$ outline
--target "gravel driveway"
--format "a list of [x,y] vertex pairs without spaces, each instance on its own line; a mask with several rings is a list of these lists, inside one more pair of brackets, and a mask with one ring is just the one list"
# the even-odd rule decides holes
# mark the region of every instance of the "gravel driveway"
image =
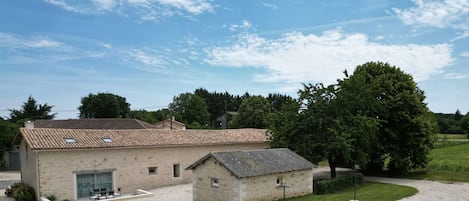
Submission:
[[366,177],[364,180],[369,181],[394,184],[406,186],[410,186],[418,189],[419,192],[415,195],[407,198],[402,199],[402,201],[436,201],[434,200],[443,201],[465,201],[469,200],[469,183],[443,183],[435,181],[422,180],[402,179],[393,178],[375,177]]

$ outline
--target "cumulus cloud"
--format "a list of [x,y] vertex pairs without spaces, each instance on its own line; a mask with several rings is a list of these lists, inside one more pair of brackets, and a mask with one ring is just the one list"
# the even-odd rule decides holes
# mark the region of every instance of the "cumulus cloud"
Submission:
[[229,29],[232,31],[236,31],[242,29],[240,30],[244,29],[247,29],[252,27],[252,23],[248,22],[250,21],[244,20],[239,24],[233,24],[229,26]]
[[213,11],[213,5],[206,0],[85,0],[81,1],[63,0],[43,0],[46,2],[57,6],[69,11],[85,14],[97,14],[107,12],[114,12],[122,15],[129,16],[135,15],[141,20],[157,20],[161,18],[171,16],[177,14],[183,15],[187,14],[194,15],[198,15],[207,12]]
[[[394,13],[406,24],[410,25],[421,26],[425,26],[441,28],[450,28],[459,30],[463,30],[462,38],[469,37],[469,0],[445,0],[441,1],[423,0],[412,0],[416,6],[416,7],[409,8],[405,9],[393,8]],[[461,39],[461,36],[457,38],[457,39]]]
[[367,35],[359,33],[351,34],[345,34],[338,30],[330,30],[320,35],[311,34],[307,35],[297,32],[288,33],[277,39],[267,39],[254,34],[244,34],[231,44],[224,46],[211,47],[207,49],[208,57],[205,61],[213,66],[236,67],[253,67],[265,69],[268,73],[255,76],[259,81],[276,82],[281,81],[289,83],[312,82],[321,82],[330,83],[343,76],[342,72],[345,68],[350,72],[358,65],[371,61],[382,61],[398,66],[406,72],[412,74],[417,81],[428,79],[430,76],[441,73],[443,69],[451,64],[453,60],[451,56],[452,46],[447,44],[423,45],[412,44],[402,45],[389,45],[370,42]]

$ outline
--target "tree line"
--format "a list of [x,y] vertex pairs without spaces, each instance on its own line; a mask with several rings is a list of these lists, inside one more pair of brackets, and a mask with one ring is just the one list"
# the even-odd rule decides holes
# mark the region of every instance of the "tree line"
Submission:
[[[426,106],[424,93],[417,85],[412,76],[389,64],[378,62],[370,62],[358,66],[351,75],[344,71],[345,78],[329,85],[305,83],[295,99],[287,95],[271,93],[265,97],[246,93],[242,95],[233,95],[227,92],[210,92],[204,88],[200,88],[174,96],[168,107],[157,111],[131,110],[130,105],[124,97],[110,93],[89,94],[81,99],[79,118],[136,118],[151,123],[174,117],[185,124],[189,128],[208,128],[217,129],[221,127],[220,117],[227,114],[227,128],[266,128],[271,139],[271,146],[276,147],[287,147],[295,151],[314,163],[327,159],[331,170],[331,176],[335,178],[335,168],[339,166],[344,167],[358,167],[369,172],[376,172],[387,168],[393,173],[402,173],[411,169],[425,166],[429,162],[428,154],[432,146],[433,133],[446,133],[458,127],[462,133],[469,133],[469,112],[464,116],[458,110],[454,115],[434,114]],[[52,106],[46,104],[40,105],[30,96],[19,110],[11,109],[10,119],[0,119],[0,146],[7,147],[21,123],[27,120],[44,119],[53,119],[56,114],[51,112]]]

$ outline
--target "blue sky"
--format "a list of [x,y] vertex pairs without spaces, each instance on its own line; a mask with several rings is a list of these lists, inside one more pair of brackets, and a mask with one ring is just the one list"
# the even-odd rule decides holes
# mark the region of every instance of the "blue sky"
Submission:
[[54,106],[53,111],[58,113],[57,119],[77,118],[81,98],[91,93],[108,92],[125,97],[133,109],[155,110],[167,106],[173,96],[202,87],[210,91],[228,92],[232,94],[242,94],[247,91],[252,94],[282,93],[295,96],[302,83],[332,83],[339,78],[343,78],[342,72],[345,68],[351,73],[355,66],[370,61],[383,61],[397,66],[413,76],[419,87],[426,92],[428,107],[435,112],[453,113],[458,109],[465,113],[469,110],[469,0],[402,0],[398,1],[354,0],[315,1],[305,0],[192,0],[15,0],[0,2],[0,116],[9,116],[8,109],[20,107],[30,94],[40,103],[47,103]]

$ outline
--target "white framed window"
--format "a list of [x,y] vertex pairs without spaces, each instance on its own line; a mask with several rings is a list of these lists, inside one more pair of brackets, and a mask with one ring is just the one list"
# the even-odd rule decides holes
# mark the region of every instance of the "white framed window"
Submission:
[[216,188],[220,187],[219,186],[219,180],[216,178],[210,178],[211,187]]

